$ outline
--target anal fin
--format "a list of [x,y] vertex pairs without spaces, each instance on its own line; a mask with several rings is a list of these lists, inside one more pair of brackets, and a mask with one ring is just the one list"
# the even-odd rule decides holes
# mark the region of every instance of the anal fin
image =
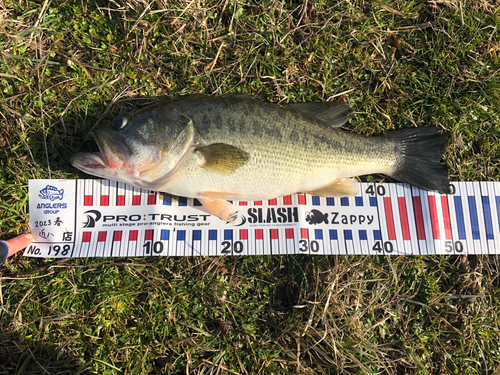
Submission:
[[207,197],[208,198],[215,198],[227,200],[226,199],[232,200],[231,199],[241,198],[242,196],[241,194],[230,192],[229,191],[225,192],[212,190],[208,190],[199,193],[199,196],[203,198]]
[[340,178],[342,179],[337,179],[331,184],[315,190],[311,191],[304,191],[303,193],[319,196],[326,197],[339,197],[352,196],[358,193],[359,188],[359,184],[357,180],[349,178]]
[[237,218],[237,212],[235,206],[229,202],[223,199],[218,198],[200,197],[198,199],[204,208],[210,213],[218,217],[224,221],[232,224],[236,222]]

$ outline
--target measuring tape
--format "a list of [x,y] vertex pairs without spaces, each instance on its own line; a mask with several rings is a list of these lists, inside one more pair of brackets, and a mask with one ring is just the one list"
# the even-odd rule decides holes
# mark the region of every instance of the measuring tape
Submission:
[[202,256],[296,254],[402,255],[463,254],[500,254],[500,182],[453,182],[450,196],[424,191],[406,184],[392,183],[379,184],[361,183],[359,195],[346,198],[327,198],[301,194],[296,194],[266,201],[234,202],[238,209],[238,218],[235,224],[226,223],[205,211],[196,199],[176,197],[161,193],[135,188],[120,182],[105,180],[29,180],[30,227],[35,239],[25,252],[24,256],[57,258],[64,257]]

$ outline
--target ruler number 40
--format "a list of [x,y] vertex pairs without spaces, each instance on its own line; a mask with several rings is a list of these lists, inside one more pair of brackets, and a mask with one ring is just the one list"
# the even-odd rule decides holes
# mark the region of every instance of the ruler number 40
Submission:
[[387,253],[392,253],[394,249],[393,243],[389,241],[383,242],[383,246],[382,244],[382,241],[377,241],[374,243],[374,247],[373,245],[372,250],[379,252],[383,251],[383,250]]
[[383,196],[387,193],[386,192],[385,188],[383,185],[379,185],[375,187],[375,185],[369,185],[367,189],[365,191],[366,194]]

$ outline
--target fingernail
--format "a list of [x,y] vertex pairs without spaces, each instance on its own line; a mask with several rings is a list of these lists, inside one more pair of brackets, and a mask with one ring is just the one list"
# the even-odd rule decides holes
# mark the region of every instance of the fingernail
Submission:
[[33,237],[34,238],[32,234],[28,233],[29,234],[25,234],[23,235],[25,239],[26,238],[28,240],[33,241]]

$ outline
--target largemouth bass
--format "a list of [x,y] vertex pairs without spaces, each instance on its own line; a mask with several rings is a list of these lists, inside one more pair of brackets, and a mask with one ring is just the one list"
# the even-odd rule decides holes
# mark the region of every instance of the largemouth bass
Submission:
[[381,173],[424,189],[450,193],[448,176],[443,166],[439,163],[447,144],[447,136],[435,127],[414,128],[392,131],[386,136],[368,137],[347,132],[337,128],[352,118],[352,109],[345,103],[306,103],[281,105],[262,102],[246,95],[231,96],[194,98],[160,103],[137,112],[129,118],[117,118],[111,125],[92,133],[100,149],[98,153],[78,153],[71,158],[72,165],[89,174],[130,184],[137,187],[198,199],[206,210],[228,222],[234,222],[237,216],[236,208],[226,200],[264,200],[299,192],[323,196],[347,196],[357,194],[358,182],[350,177],[368,174]]

